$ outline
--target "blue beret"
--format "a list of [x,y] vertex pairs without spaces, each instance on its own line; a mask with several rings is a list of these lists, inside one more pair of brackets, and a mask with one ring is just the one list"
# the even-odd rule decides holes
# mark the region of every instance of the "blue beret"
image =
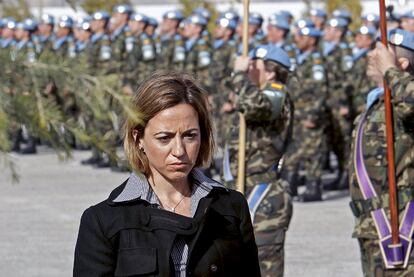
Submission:
[[286,18],[288,20],[294,19],[293,18],[292,12],[291,14],[289,11],[283,10],[281,10],[279,11],[276,13],[274,13],[278,16],[281,16]]
[[205,26],[207,25],[207,21],[206,18],[198,14],[192,14],[194,15],[190,15],[186,20],[187,22],[185,23],[191,23],[203,26]]
[[237,22],[235,20],[229,19],[223,16],[222,16],[218,18],[217,17],[216,24],[221,26],[225,28],[228,28],[233,30],[236,29],[237,25]]
[[312,16],[326,18],[327,16],[327,12],[326,14],[325,10],[321,9],[317,9],[315,8],[310,10],[310,15]]
[[42,14],[41,17],[40,22],[44,24],[53,25],[55,24],[55,20],[54,16],[44,13],[46,14]]
[[113,11],[114,13],[118,13],[125,14],[123,13],[129,14],[133,12],[132,8],[130,8],[132,7],[126,4],[118,4],[120,5],[116,5],[113,7]]
[[73,19],[70,17],[66,15],[64,15],[59,18],[58,23],[57,25],[62,28],[72,28],[73,26]]
[[346,28],[348,25],[348,21],[342,18],[338,17],[339,18],[333,18],[328,20],[326,24],[329,26],[336,28],[337,27],[342,28]]
[[356,33],[358,33],[364,35],[368,35],[374,37],[377,33],[377,31],[375,27],[363,25],[359,27],[356,31]]
[[376,14],[372,13],[368,13],[364,15],[361,18],[362,20],[375,23],[376,24],[378,24],[380,20],[379,16]]
[[412,32],[407,31],[398,28],[393,30],[389,31],[389,43],[394,45],[403,47],[411,51],[414,51],[414,33]]
[[169,11],[165,13],[164,12],[163,18],[171,19],[173,20],[177,20],[182,21],[180,20],[184,19],[184,16],[180,10],[171,10],[173,11]]
[[257,25],[261,26],[264,20],[261,14],[256,12],[253,12],[249,14],[249,24],[256,25]]
[[305,27],[303,28],[298,28],[297,33],[298,34],[303,36],[320,37],[322,34],[322,32],[314,27]]
[[195,14],[200,15],[206,19],[206,21],[210,20],[211,16],[211,15],[210,11],[202,7],[199,7],[195,8],[192,12],[192,14]]
[[30,18],[28,18],[23,21],[24,22],[19,22],[16,24],[16,28],[20,29],[24,29],[26,31],[35,31],[37,27],[37,22]]
[[129,20],[134,21],[143,22],[148,23],[149,19],[148,16],[145,15],[141,13],[134,13],[130,16]]
[[308,19],[300,19],[295,22],[295,26],[298,28],[313,27],[315,27],[314,22],[312,20]]
[[346,20],[350,23],[352,21],[352,17],[350,12],[346,10],[341,9],[337,9],[333,11],[332,16],[333,17],[337,17],[342,18]]
[[402,14],[400,18],[405,18],[414,19],[414,10],[410,10],[412,11],[408,11],[403,14]]
[[250,50],[249,56],[253,59],[261,59],[265,61],[273,61],[288,69],[291,67],[290,59],[288,55],[285,51],[280,48],[273,45],[259,45],[251,51]]
[[290,30],[290,26],[288,21],[285,17],[279,16],[273,16],[269,17],[269,25],[282,29],[286,30]]
[[109,20],[110,16],[108,12],[104,11],[97,11],[92,14],[92,19],[95,20],[105,20],[105,21]]

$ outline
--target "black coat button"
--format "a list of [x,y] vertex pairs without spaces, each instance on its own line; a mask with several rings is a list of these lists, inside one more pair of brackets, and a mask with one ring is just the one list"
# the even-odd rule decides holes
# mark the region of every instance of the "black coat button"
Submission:
[[218,268],[217,265],[213,264],[210,266],[210,270],[213,272],[217,272]]

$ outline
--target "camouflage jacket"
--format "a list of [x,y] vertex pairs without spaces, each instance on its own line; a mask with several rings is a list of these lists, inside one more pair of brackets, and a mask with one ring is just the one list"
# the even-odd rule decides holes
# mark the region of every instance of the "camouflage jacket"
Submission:
[[368,49],[367,51],[361,52],[359,56],[354,56],[354,65],[352,71],[348,73],[350,74],[353,81],[352,102],[352,112],[353,116],[357,116],[365,111],[366,102],[366,98],[369,92],[376,87],[376,84],[368,78],[367,73],[368,58],[367,60]]
[[328,102],[329,106],[335,110],[341,106],[346,107],[350,107],[350,96],[352,88],[352,81],[349,73],[353,66],[352,52],[348,44],[344,42],[340,42],[329,52],[325,54],[325,62],[328,81],[328,91],[329,97]]
[[321,54],[317,51],[314,52],[301,54],[298,58],[298,64],[294,75],[289,82],[289,90],[291,93],[295,109],[295,121],[298,122],[305,120],[309,120],[315,124],[317,128],[325,128],[327,120],[327,101],[328,97],[327,88],[327,80],[326,73]]
[[[396,180],[398,188],[398,201],[400,220],[402,219],[402,212],[407,202],[412,199],[414,182],[414,81],[414,77],[404,72],[399,71],[396,69],[390,69],[385,74],[385,78],[388,85],[392,92],[393,98],[394,120],[395,152]],[[383,99],[381,97],[367,112],[366,125],[364,130],[363,145],[364,162],[371,181],[378,196],[372,200],[372,203],[365,208],[369,209],[361,213],[356,219],[353,237],[363,238],[378,239],[375,226],[370,213],[370,209],[375,208],[385,208],[386,215],[389,215],[389,211],[388,182],[386,181],[387,171],[386,145],[385,128],[385,115]],[[350,193],[354,204],[359,209],[367,201],[363,201],[363,197],[357,181],[353,162],[349,167],[350,177]],[[354,128],[352,150],[353,160],[355,159],[354,155],[355,147],[355,130]],[[356,127],[364,115],[360,115],[355,121]]]
[[137,35],[133,35],[129,34],[126,38],[126,66],[125,77],[128,84],[134,87],[141,83],[144,79],[148,77],[155,69],[156,52],[154,40],[150,37],[144,32]]
[[108,65],[108,73],[112,73],[119,74],[121,77],[125,71],[126,67],[126,46],[127,48],[126,41],[126,37],[128,37],[128,29],[126,25],[119,28],[112,33],[110,37],[111,41],[111,58]]
[[233,80],[238,97],[235,111],[232,115],[232,122],[226,142],[228,151],[231,171],[233,176],[237,176],[239,128],[239,118],[238,111],[244,114],[246,122],[246,177],[267,172],[277,165],[284,152],[285,145],[289,135],[289,130],[291,127],[293,112],[293,108],[285,85],[278,83],[270,83],[264,89],[260,89],[249,81],[245,73],[236,73]]
[[200,37],[195,40],[191,48],[187,49],[186,56],[185,71],[192,74],[198,79],[202,86],[210,92],[210,88],[212,87],[213,82],[211,77],[209,68],[212,62],[212,54],[211,47],[206,39]]
[[53,48],[53,52],[55,60],[59,63],[61,63],[73,58],[76,57],[76,47],[74,38],[71,36],[65,36],[67,37],[58,38],[54,41]]
[[220,93],[220,88],[224,87],[219,84],[224,84],[228,79],[229,81],[231,74],[233,70],[234,59],[236,54],[236,45],[234,40],[230,40],[228,41],[216,41],[213,46],[214,46],[214,50],[212,54],[212,63],[210,67],[210,75],[212,79],[214,88],[212,92],[213,94]]
[[156,41],[157,59],[157,69],[172,70],[176,70],[180,71],[184,68],[186,56],[186,53],[183,36],[176,34],[172,37],[164,37],[158,36]]
[[89,60],[91,72],[94,75],[105,74],[109,72],[110,68],[110,62],[112,55],[112,50],[110,38],[108,34],[96,34],[91,37],[91,45],[88,51],[89,53]]

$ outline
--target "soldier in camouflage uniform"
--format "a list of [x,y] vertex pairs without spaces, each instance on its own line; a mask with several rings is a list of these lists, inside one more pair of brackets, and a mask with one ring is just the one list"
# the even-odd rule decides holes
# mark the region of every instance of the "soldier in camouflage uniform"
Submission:
[[314,24],[317,29],[322,31],[325,25],[325,23],[327,19],[327,15],[325,11],[321,9],[319,9],[313,8],[315,9],[311,9],[309,13],[310,14],[310,18]]
[[48,14],[43,14],[39,23],[38,29],[39,35],[39,44],[36,46],[38,47],[37,51],[40,56],[45,51],[51,52],[53,48],[53,43],[55,39],[55,33],[54,35],[53,30],[55,23],[55,19],[52,15]]
[[[349,169],[350,177],[351,207],[356,219],[353,237],[358,239],[360,245],[362,268],[365,277],[373,277],[382,276],[389,277],[414,276],[414,256],[413,249],[409,254],[408,265],[406,269],[386,269],[379,245],[380,236],[377,227],[381,228],[377,217],[374,218],[374,213],[381,212],[389,223],[389,197],[387,177],[387,160],[383,90],[375,89],[369,93],[365,112],[356,119],[352,145],[353,162]],[[414,168],[414,141],[413,134],[414,126],[413,122],[414,110],[414,73],[413,69],[414,53],[414,34],[398,29],[391,32],[390,41],[392,51],[381,44],[377,43],[376,49],[369,54],[368,75],[382,87],[383,77],[391,91],[394,114],[395,159],[397,194],[397,204],[400,224],[410,223],[404,216],[404,211],[408,202],[413,200]],[[367,186],[367,178],[370,182],[370,186],[376,195],[369,197],[366,192]],[[362,182],[361,173],[368,177]],[[399,229],[402,235],[403,229]]]
[[5,18],[7,19],[3,19],[4,25],[1,35],[0,47],[0,51],[9,51],[11,48],[15,43],[14,35],[14,31],[16,26],[16,22],[11,18]]
[[375,28],[363,25],[357,30],[355,38],[355,46],[353,49],[353,57],[354,65],[352,71],[349,73],[352,75],[351,79],[353,80],[352,101],[352,106],[351,113],[353,118],[365,111],[366,99],[369,91],[370,91],[376,87],[376,83],[367,77],[367,73],[368,55],[375,40],[376,33],[377,33]]
[[[16,24],[15,36],[16,42],[11,51],[11,56],[13,62],[15,60],[33,63],[37,60],[35,45],[32,40],[32,35],[36,30],[37,26],[33,19],[25,19],[24,21]],[[36,140],[33,134],[35,130],[29,130],[27,126],[23,122],[19,122],[22,127],[14,134],[13,150],[23,154],[32,154],[37,153],[36,144]],[[20,82],[19,88],[22,90],[16,92],[23,95],[29,93],[33,85],[33,80],[28,74],[20,69],[18,77],[22,76],[23,78],[19,80],[13,80],[16,82]],[[22,142],[26,142],[25,147],[20,149]]]
[[329,95],[328,104],[331,115],[331,123],[329,127],[328,135],[329,143],[338,160],[338,168],[339,172],[337,180],[330,184],[327,188],[334,189],[347,187],[348,181],[346,169],[350,144],[351,128],[351,97],[353,81],[350,72],[353,66],[352,51],[348,44],[345,40],[345,36],[348,28],[348,22],[342,18],[331,18],[327,23],[324,30],[323,53],[324,54],[328,80],[328,91]]
[[197,14],[194,14],[187,18],[187,22],[184,27],[184,31],[183,33],[186,40],[185,44],[186,52],[186,61],[184,70],[189,73],[193,74],[195,77],[207,91],[211,92],[211,90],[213,83],[212,79],[210,75],[209,67],[211,66],[212,58],[211,47],[209,43],[203,35],[203,31],[204,32],[207,25],[207,20],[203,17]]
[[236,43],[233,39],[233,37],[237,23],[235,20],[230,20],[221,15],[216,21],[216,27],[214,33],[213,51],[212,58],[212,64],[210,67],[210,72],[213,82],[213,86],[210,92],[211,94],[212,113],[216,130],[216,142],[218,146],[223,147],[223,138],[227,124],[226,123],[226,119],[221,110],[222,107],[229,97],[230,92],[226,85],[230,78],[231,73],[233,70],[232,66],[234,63],[234,59],[236,55]]
[[126,46],[126,77],[129,94],[133,92],[143,80],[145,80],[155,69],[156,52],[155,47],[155,43],[152,37],[149,36],[145,31],[147,25],[149,20],[147,16],[139,13],[133,13],[130,17],[128,25],[128,30],[126,33],[126,38],[125,42]]
[[[246,169],[245,192],[248,197],[250,211],[252,216],[262,275],[268,277],[283,276],[284,264],[284,246],[285,236],[292,214],[292,207],[291,198],[287,190],[289,185],[283,180],[278,180],[275,169],[284,152],[286,143],[289,138],[289,132],[292,121],[293,109],[286,86],[290,65],[289,58],[286,52],[274,46],[262,45],[251,51],[251,59],[240,57],[236,58],[235,69],[236,73],[233,78],[234,88],[237,93],[236,102],[226,104],[232,106],[231,115],[233,124],[230,126],[223,165],[224,179],[230,186],[234,186],[234,178],[237,174],[238,156],[238,140],[239,112],[244,114],[246,121]],[[256,196],[262,200],[257,202],[253,200]],[[258,191],[259,187],[265,187],[264,191]]]
[[53,51],[57,62],[60,63],[67,61],[67,60],[76,56],[76,47],[72,32],[72,30],[74,23],[72,18],[68,16],[64,15],[59,18],[57,25],[56,38],[53,45]]
[[298,171],[301,165],[305,171],[306,181],[306,189],[303,195],[300,196],[300,200],[305,202],[322,200],[321,181],[322,167],[327,151],[326,137],[327,121],[327,81],[326,72],[324,67],[322,54],[317,49],[318,41],[321,35],[320,31],[312,27],[297,28],[295,36],[296,45],[300,52],[297,57],[296,77],[301,81],[289,82],[290,89],[295,108],[294,124],[292,140],[288,148],[284,162],[282,174],[282,178],[288,181],[292,188],[292,194],[297,195],[298,175]]
[[156,42],[157,60],[157,69],[174,70],[183,70],[184,68],[186,55],[185,42],[183,37],[179,34],[178,29],[180,23],[184,18],[181,11],[176,10],[166,12],[163,16],[163,20],[160,27],[160,34],[157,38]]

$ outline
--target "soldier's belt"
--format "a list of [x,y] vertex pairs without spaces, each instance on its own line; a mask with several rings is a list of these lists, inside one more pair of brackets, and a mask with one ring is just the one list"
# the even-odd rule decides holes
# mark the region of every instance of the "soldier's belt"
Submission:
[[[351,210],[355,217],[359,217],[362,215],[367,214],[375,210],[383,208],[389,208],[389,193],[383,193],[375,197],[368,199],[354,200],[349,203]],[[404,188],[399,188],[397,193],[398,193],[397,197],[398,201],[398,209],[400,210],[406,206],[408,202],[414,199],[414,188],[410,187]]]
[[[377,206],[377,209],[373,209],[370,213],[375,225],[379,240],[379,244],[381,251],[383,260],[386,268],[391,269],[396,268],[407,267],[412,245],[412,237],[414,229],[414,200],[410,200],[407,204],[404,213],[403,218],[400,223],[399,234],[400,244],[396,246],[393,244],[391,234],[391,227],[383,206]],[[366,124],[366,120],[368,112],[365,112],[357,129],[355,141],[354,166],[359,187],[362,193],[364,200],[371,201],[372,206],[377,202],[375,198],[380,199],[376,192],[366,169],[364,161],[363,148],[363,131]]]

